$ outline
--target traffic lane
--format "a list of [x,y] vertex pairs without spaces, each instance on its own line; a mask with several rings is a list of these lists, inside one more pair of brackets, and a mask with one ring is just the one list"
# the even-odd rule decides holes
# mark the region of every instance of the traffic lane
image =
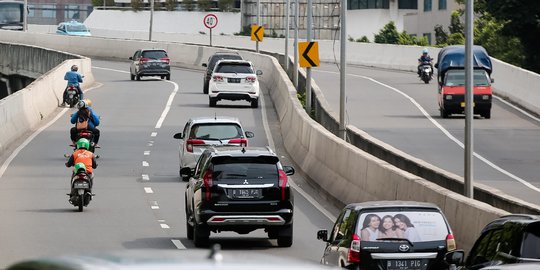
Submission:
[[69,147],[69,114],[75,110],[70,110],[37,137],[15,158],[2,178],[0,193],[3,221],[0,225],[2,239],[0,243],[0,265],[6,265],[19,259],[27,257],[101,250],[129,248],[142,239],[145,247],[160,248],[172,248],[171,242],[160,241],[165,235],[145,201],[140,198],[144,196],[144,189],[138,182],[140,175],[141,157],[134,153],[141,153],[146,143],[147,130],[153,127],[172,88],[159,82],[161,90],[154,89],[151,93],[145,89],[133,88],[131,82],[120,80],[108,71],[94,70],[97,79],[106,85],[89,92],[85,95],[93,100],[95,109],[102,117],[102,135],[99,164],[96,174],[94,191],[97,195],[83,213],[76,213],[75,208],[68,203],[70,169],[65,168],[63,155],[72,151]]
[[[171,109],[161,128],[153,130],[148,136],[149,144],[141,154],[148,163],[148,167],[143,168],[141,174],[147,175],[148,181],[140,180],[147,186],[152,188],[153,193],[146,196],[150,207],[154,206],[154,214],[157,220],[163,221],[168,227],[165,231],[171,240],[180,240],[176,242],[177,248],[194,248],[192,242],[187,239],[185,230],[184,195],[186,183],[179,180],[178,173],[178,140],[172,138],[173,134],[182,131],[185,123],[190,117],[199,116],[225,115],[237,117],[242,121],[244,128],[255,133],[255,137],[250,139],[250,146],[265,146],[269,145],[263,124],[262,101],[260,109],[251,109],[248,102],[224,102],[213,108],[208,107],[208,96],[202,93],[202,72],[183,71],[189,73],[190,77],[178,81],[181,89],[171,105]],[[277,245],[274,240],[268,240],[267,235],[262,229],[243,236],[233,232],[225,232],[211,235],[211,242],[222,244],[224,249],[232,249],[242,253],[247,249],[262,250],[284,256],[298,257],[319,262],[324,243],[315,239],[316,231],[320,228],[328,228],[332,226],[332,221],[322,215],[319,210],[297,193],[295,197],[295,210],[294,243],[292,247],[285,249],[279,248],[273,249]],[[269,96],[265,93],[265,110],[269,116],[269,124],[279,133],[279,123]],[[300,182],[300,176],[292,176]],[[152,132],[155,136],[151,137]]]
[[[464,116],[456,116],[450,119],[442,119],[438,117],[437,96],[436,83],[425,85],[412,72],[393,71],[353,66],[348,68],[348,74],[356,74],[348,77],[347,107],[350,123],[403,151],[459,175],[463,175],[463,150],[430,123],[412,103],[403,96],[395,98],[394,91],[361,77],[365,75],[402,91],[411,97],[456,138],[463,142],[463,129],[464,121],[458,121]],[[524,117],[515,110],[495,100],[492,114],[497,116],[489,120],[479,119],[475,123],[475,151],[513,174],[532,182],[537,181],[535,176],[540,167],[535,165],[522,169],[530,162],[506,164],[505,160],[527,160],[537,165],[537,156],[531,156],[530,151],[519,151],[530,147],[534,152],[539,146],[537,137],[538,128],[535,122]],[[332,82],[340,81],[334,65],[323,65],[322,69],[314,72],[316,81],[322,88],[334,111],[339,111],[339,88]],[[484,179],[486,183],[505,191],[509,185],[519,182],[489,166],[485,162],[475,159],[475,178]],[[508,193],[521,198],[525,198],[535,203],[540,203],[537,192],[519,184],[517,185],[524,187],[517,192],[508,190]],[[515,133],[516,128],[522,130],[532,141],[514,141],[510,133]],[[400,114],[388,109],[388,105],[399,108]],[[411,107],[413,111],[404,111],[401,106]],[[505,142],[504,149],[498,146],[501,142]],[[501,129],[509,132],[492,131]],[[387,94],[387,99],[379,97]],[[403,120],[396,123],[396,118]]]

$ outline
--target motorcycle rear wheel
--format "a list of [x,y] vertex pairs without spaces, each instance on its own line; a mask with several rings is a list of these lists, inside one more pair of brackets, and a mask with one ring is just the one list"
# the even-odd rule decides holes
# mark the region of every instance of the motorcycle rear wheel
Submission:
[[80,195],[79,194],[79,198],[78,202],[79,202],[78,206],[78,210],[79,212],[83,212],[84,202],[84,194]]

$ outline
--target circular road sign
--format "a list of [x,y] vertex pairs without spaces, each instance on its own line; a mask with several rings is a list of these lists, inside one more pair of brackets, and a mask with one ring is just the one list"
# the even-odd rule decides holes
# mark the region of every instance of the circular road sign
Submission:
[[205,27],[211,29],[216,27],[218,23],[218,19],[216,15],[214,14],[208,14],[204,17],[203,22],[205,26]]

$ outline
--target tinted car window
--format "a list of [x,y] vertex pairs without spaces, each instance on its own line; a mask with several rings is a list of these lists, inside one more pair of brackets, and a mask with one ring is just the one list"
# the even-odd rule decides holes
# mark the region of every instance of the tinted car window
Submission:
[[166,52],[161,50],[158,50],[154,51],[143,51],[142,56],[142,57],[146,58],[155,59],[166,58],[167,56]]
[[234,60],[242,60],[242,57],[238,55],[217,55],[213,57],[212,58],[210,61],[208,66],[209,70],[213,70],[216,64],[219,60],[227,59]]
[[81,25],[67,25],[67,31],[72,32],[88,32],[88,30],[85,25],[79,24]]
[[222,139],[220,140],[235,138],[244,137],[241,129],[239,125],[233,124],[199,124],[193,126],[190,133],[189,138],[192,139]]
[[438,241],[445,240],[449,232],[446,222],[442,214],[436,211],[380,211],[365,211],[360,215],[356,229],[356,233],[361,236],[361,241],[376,241],[386,238],[405,238],[412,242],[419,242]]
[[213,164],[214,180],[227,179],[257,179],[264,180],[268,179],[277,181],[278,177],[277,157],[267,156],[269,157],[236,157],[224,156],[222,157],[215,157],[212,161]]
[[522,247],[521,253],[521,257],[525,258],[540,259],[540,226],[536,226],[536,230],[534,231],[529,231],[524,234],[523,242]]
[[222,64],[221,64],[217,67],[215,72],[218,73],[254,73],[252,68],[251,67],[248,63],[224,63]]

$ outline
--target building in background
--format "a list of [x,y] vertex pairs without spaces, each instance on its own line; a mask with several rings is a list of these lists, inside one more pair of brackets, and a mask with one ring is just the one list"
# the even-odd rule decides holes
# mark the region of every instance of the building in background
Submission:
[[72,20],[83,22],[93,10],[92,1],[90,0],[28,0],[28,5],[29,9],[28,20],[30,24],[53,25],[57,25],[61,22]]
[[434,29],[436,25],[442,25],[444,30],[448,32],[448,27],[450,24],[452,12],[465,7],[461,7],[455,0],[419,0],[419,5],[416,11],[405,15],[404,20],[404,30],[411,34],[418,36],[426,36],[430,44],[435,44],[435,34]]

